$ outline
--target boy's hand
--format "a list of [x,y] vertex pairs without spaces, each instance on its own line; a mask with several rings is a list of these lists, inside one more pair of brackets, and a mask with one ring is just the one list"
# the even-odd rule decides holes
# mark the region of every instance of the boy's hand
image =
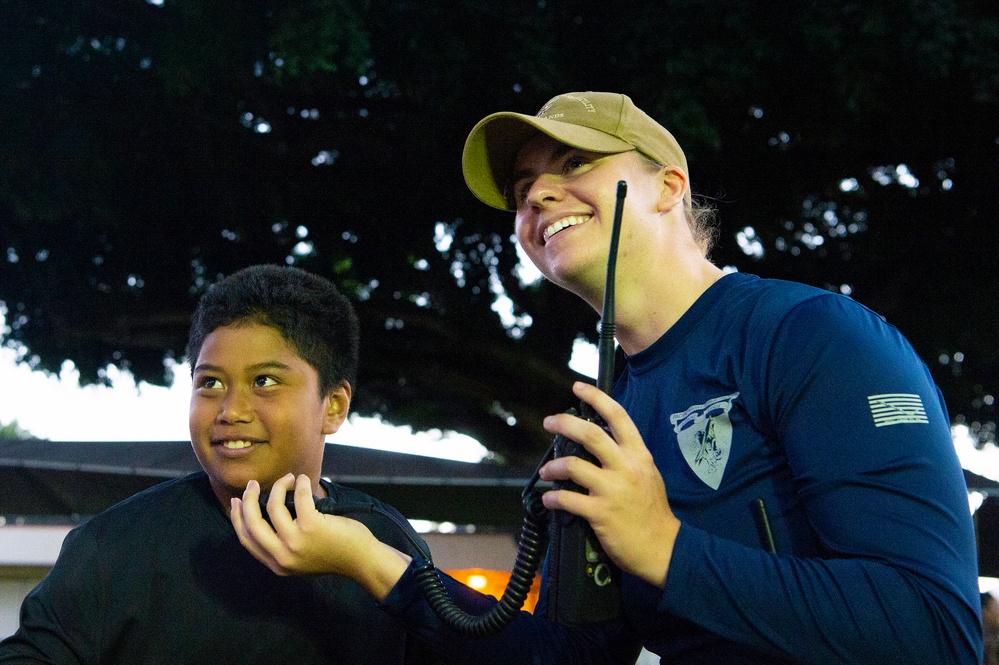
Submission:
[[[270,525],[263,517],[259,506],[260,486],[256,481],[250,481],[241,499],[232,498],[230,517],[241,544],[256,558],[278,575],[338,574],[354,579],[378,600],[382,601],[408,566],[409,557],[376,539],[364,525],[353,519],[320,513],[316,510],[309,476],[288,474],[273,484],[267,503]],[[297,517],[293,519],[285,505],[286,493],[293,487]]]
[[544,505],[551,509],[561,509],[586,519],[609,556],[621,569],[637,576],[660,588],[664,587],[670,559],[680,523],[670,510],[662,477],[631,418],[619,404],[594,386],[579,381],[572,387],[576,396],[591,405],[610,428],[610,436],[598,425],[568,414],[559,414],[545,419],[545,429],[553,434],[561,434],[585,447],[600,463],[599,467],[575,456],[559,457],[545,464],[539,472],[543,480],[570,480],[587,489],[588,494],[564,490],[547,491],[543,497]]

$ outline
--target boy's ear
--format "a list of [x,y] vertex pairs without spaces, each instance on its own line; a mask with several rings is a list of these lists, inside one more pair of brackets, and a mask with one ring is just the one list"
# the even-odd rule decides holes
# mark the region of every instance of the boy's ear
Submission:
[[661,183],[660,194],[657,206],[658,212],[664,212],[669,210],[678,204],[683,204],[684,199],[684,195],[689,185],[686,174],[679,168],[675,166],[664,167],[660,172]]
[[351,387],[349,382],[345,382],[339,386],[333,388],[324,399],[326,403],[325,418],[323,432],[326,435],[336,433],[345,420],[348,414],[351,397]]

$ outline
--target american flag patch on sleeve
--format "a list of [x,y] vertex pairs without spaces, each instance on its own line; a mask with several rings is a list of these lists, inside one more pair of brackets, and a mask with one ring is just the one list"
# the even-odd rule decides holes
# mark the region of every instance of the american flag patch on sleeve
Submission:
[[929,423],[920,396],[916,394],[881,394],[868,396],[868,399],[874,422],[876,427],[907,423],[924,424]]

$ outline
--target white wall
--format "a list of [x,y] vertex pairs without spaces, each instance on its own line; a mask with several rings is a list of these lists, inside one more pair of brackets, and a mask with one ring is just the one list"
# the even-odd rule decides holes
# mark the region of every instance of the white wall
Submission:
[[22,601],[27,594],[44,576],[44,569],[36,574],[25,573],[23,577],[17,576],[9,578],[5,576],[0,577],[0,639],[7,637],[15,632],[19,624],[19,609]]
[[55,561],[65,535],[71,530],[72,526],[46,526],[8,524],[0,526],[0,566],[51,566]]
[[63,540],[71,526],[24,526],[13,524],[0,525],[0,638],[13,634],[17,630],[19,608],[24,597],[41,579],[56,559]]

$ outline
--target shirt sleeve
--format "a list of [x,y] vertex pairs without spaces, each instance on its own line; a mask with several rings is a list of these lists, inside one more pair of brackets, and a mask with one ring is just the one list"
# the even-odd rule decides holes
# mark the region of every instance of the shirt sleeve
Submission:
[[[609,665],[634,662],[641,648],[637,637],[627,629],[622,620],[579,628],[561,626],[522,610],[511,624],[492,637],[479,638],[462,635],[447,626],[435,615],[419,587],[412,563],[381,606],[444,663],[454,665],[468,664],[481,665]],[[472,614],[484,614],[497,602],[495,598],[478,593],[443,573],[439,573],[449,595],[460,608]]]
[[797,306],[777,328],[766,367],[760,370],[761,412],[786,455],[797,494],[821,554],[800,554],[797,542],[777,542],[777,555],[736,543],[685,523],[676,541],[660,610],[686,618],[721,636],[805,663],[979,663],[981,646],[975,541],[964,480],[953,446],[947,412],[928,370],[901,335],[870,311],[847,298],[819,297]]

